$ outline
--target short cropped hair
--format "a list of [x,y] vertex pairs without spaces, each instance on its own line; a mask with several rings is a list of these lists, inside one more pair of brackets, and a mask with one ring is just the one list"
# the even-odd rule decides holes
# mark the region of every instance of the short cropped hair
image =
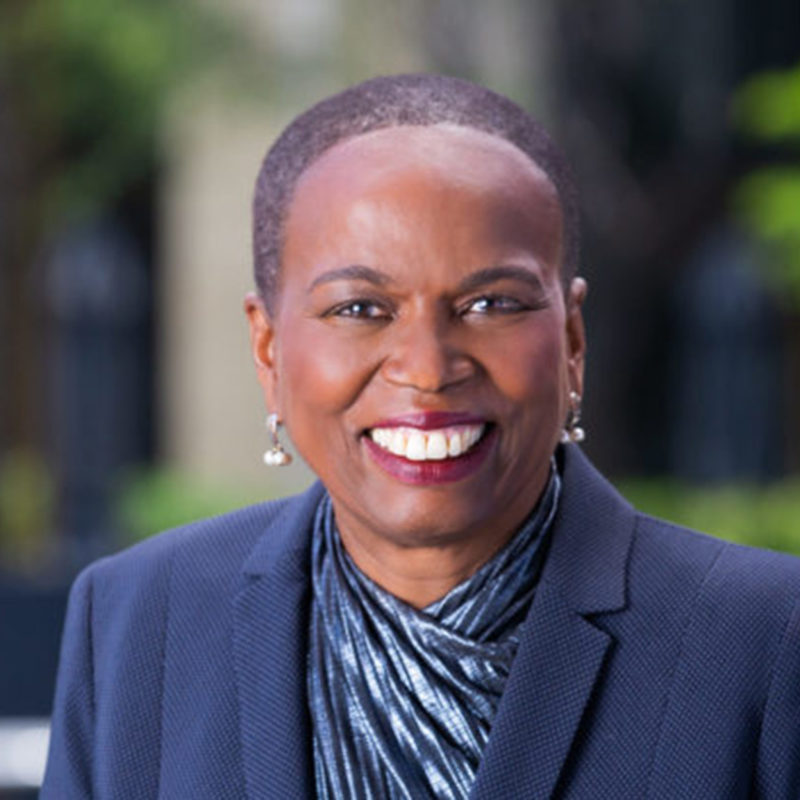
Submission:
[[373,78],[323,100],[293,120],[270,148],[258,173],[253,204],[253,244],[255,281],[262,299],[270,310],[278,288],[286,218],[298,179],[306,169],[326,151],[340,142],[380,129],[399,126],[426,126],[451,123],[495,135],[513,144],[545,172],[557,190],[562,212],[564,253],[561,268],[563,285],[568,286],[577,269],[579,253],[579,212],[576,186],[566,159],[541,125],[516,103],[486,88],[458,78],[432,74],[409,74]]

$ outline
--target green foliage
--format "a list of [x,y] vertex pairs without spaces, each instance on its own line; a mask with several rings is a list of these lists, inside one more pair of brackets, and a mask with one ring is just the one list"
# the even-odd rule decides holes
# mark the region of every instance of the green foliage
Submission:
[[45,173],[44,198],[56,215],[96,212],[113,201],[155,164],[157,122],[173,90],[207,68],[223,63],[232,52],[244,49],[232,26],[210,10],[212,6],[187,0],[25,0],[0,4],[0,78],[5,83],[18,126],[27,133],[26,156],[38,160],[37,171]]
[[734,195],[734,208],[749,230],[770,246],[772,257],[769,262],[770,274],[779,291],[787,291],[793,305],[800,308],[800,164],[762,168],[754,171],[740,182]]
[[735,123],[742,132],[760,141],[784,142],[789,141],[800,143],[800,64],[791,69],[761,73],[749,79],[739,90],[734,98],[732,109]]
[[26,450],[16,450],[5,453],[0,460],[0,563],[9,568],[24,572],[34,572],[52,544],[48,537],[54,494],[52,479],[45,464],[34,452]]
[[159,532],[199,519],[212,516],[279,496],[282,491],[267,484],[255,486],[227,485],[205,481],[178,471],[164,468],[147,468],[129,472],[121,483],[118,494],[117,517],[123,536],[122,545],[142,539]]
[[800,308],[800,64],[792,69],[768,72],[755,76],[742,86],[733,101],[733,118],[738,130],[757,141],[786,147],[786,163],[754,170],[741,181],[734,194],[734,209],[746,227],[769,245],[772,253],[772,274],[781,289],[787,290],[795,306]]
[[638,509],[661,518],[743,544],[788,552],[800,555],[800,476],[794,476],[766,486],[745,485],[698,488],[667,480],[631,479],[619,482],[619,489]]

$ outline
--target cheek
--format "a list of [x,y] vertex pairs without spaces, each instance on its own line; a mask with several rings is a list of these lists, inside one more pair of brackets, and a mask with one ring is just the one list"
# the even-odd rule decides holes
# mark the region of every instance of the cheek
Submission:
[[279,389],[288,424],[293,417],[298,421],[300,416],[318,418],[343,413],[355,401],[371,373],[371,349],[352,341],[343,342],[338,334],[316,320],[299,320],[289,324],[290,335],[282,339],[279,361]]
[[553,335],[541,339],[525,353],[526,362],[518,361],[516,390],[519,404],[515,423],[508,433],[508,442],[511,461],[516,465],[516,459],[521,458],[533,469],[554,449],[558,441],[566,412],[566,396],[568,381],[565,347],[560,337]]
[[515,341],[497,349],[492,372],[494,381],[508,400],[520,406],[520,410],[540,414],[551,412],[557,416],[567,382],[567,363],[565,341],[556,325],[535,325],[529,327],[522,336],[516,337]]

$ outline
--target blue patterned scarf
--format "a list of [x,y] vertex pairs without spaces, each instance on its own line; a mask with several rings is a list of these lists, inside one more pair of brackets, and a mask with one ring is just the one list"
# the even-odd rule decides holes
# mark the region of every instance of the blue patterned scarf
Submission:
[[317,796],[321,800],[419,800],[426,798],[461,800],[469,795],[519,641],[519,633],[532,601],[544,551],[544,542],[558,503],[561,482],[553,465],[548,485],[534,512],[506,546],[486,564],[442,598],[419,611],[383,590],[356,567],[340,542],[329,497],[325,495],[317,511],[313,544],[313,589],[308,677],[308,690],[312,723]]

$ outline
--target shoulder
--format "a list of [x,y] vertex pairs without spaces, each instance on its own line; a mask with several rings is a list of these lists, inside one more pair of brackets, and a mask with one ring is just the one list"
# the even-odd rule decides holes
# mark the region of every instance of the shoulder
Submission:
[[638,513],[629,567],[629,611],[644,651],[660,647],[670,655],[669,689],[661,745],[666,774],[694,764],[700,774],[708,774],[706,741],[721,749],[732,740],[753,751],[755,781],[762,797],[788,797],[787,787],[797,787],[800,769],[800,559],[790,555],[731,543]]
[[733,605],[773,603],[779,600],[791,604],[800,599],[800,558],[789,554],[735,544],[636,511],[634,544],[631,559],[631,569],[670,574],[675,578],[693,583],[695,591],[715,594]]
[[640,618],[658,624],[668,621],[675,626],[704,604],[731,618],[740,615],[743,623],[757,625],[761,619],[774,631],[800,597],[800,559],[792,556],[734,544],[650,516],[634,509],[576,448],[567,447],[556,453],[562,460],[563,490],[550,553],[543,577],[556,583],[577,609],[592,611],[628,608]]
[[114,763],[114,785],[126,785],[128,795],[153,796],[157,791],[161,742],[158,732],[163,721],[166,677],[170,670],[191,704],[198,697],[190,691],[187,669],[207,678],[211,664],[230,683],[228,655],[233,597],[245,582],[242,572],[253,552],[275,554],[286,541],[308,539],[298,528],[308,529],[307,515],[317,502],[318,490],[310,490],[301,496],[253,506],[170,530],[90,565],[78,576],[71,591],[64,631],[54,707],[49,761],[42,797],[89,797],[92,783]]
[[793,673],[800,678],[800,642],[796,628],[800,606],[800,559],[790,555],[731,543],[638,513],[629,565],[629,600],[631,610],[666,635],[674,635],[680,642],[683,663],[700,665],[707,676],[716,675],[721,684],[747,674],[755,685],[750,688],[764,698],[775,666],[791,654]]
[[209,587],[237,581],[248,556],[256,549],[270,551],[279,549],[285,538],[284,533],[299,511],[314,504],[319,491],[316,485],[302,494],[258,504],[210,518],[200,520],[157,534],[118,553],[99,559],[85,568],[75,581],[72,595],[91,595],[96,612],[105,615],[111,608],[123,605],[155,604],[168,593],[176,572],[196,585]]

